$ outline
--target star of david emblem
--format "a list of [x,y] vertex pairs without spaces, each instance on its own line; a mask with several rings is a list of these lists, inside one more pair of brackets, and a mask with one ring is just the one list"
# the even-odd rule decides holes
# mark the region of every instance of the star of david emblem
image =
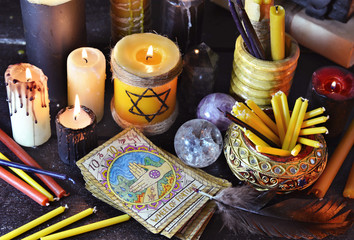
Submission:
[[[126,93],[130,99],[133,105],[129,110],[130,113],[140,116],[142,116],[149,122],[150,122],[157,116],[165,112],[169,109],[169,107],[166,103],[166,99],[167,99],[170,92],[170,89],[167,90],[161,93],[156,93],[153,89],[149,88],[147,88],[141,95],[131,92],[130,92],[126,90]],[[137,105],[145,100],[148,100],[153,98],[156,98],[161,105],[155,113],[144,113],[143,110]]]

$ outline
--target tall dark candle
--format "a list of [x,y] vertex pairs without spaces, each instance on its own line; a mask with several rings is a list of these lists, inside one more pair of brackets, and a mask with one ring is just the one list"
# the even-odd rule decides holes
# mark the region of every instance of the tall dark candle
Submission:
[[84,106],[81,106],[79,115],[74,115],[74,107],[70,106],[59,111],[56,117],[56,127],[58,142],[58,152],[61,160],[66,164],[71,165],[75,165],[76,161],[83,157],[92,150],[98,145],[97,141],[96,126],[96,117],[92,110]]
[[201,39],[202,27],[204,11],[204,0],[163,0],[162,7],[162,14],[161,18],[162,22],[162,26],[161,33],[167,35],[171,40],[176,41],[180,48],[182,52],[186,52],[189,47],[192,47],[201,43]]
[[338,136],[342,131],[354,106],[354,74],[343,68],[333,66],[329,66],[318,69],[314,72],[312,76],[311,92],[310,103],[313,108],[321,107],[325,107],[326,112],[329,116],[329,120],[325,124],[329,131],[328,137],[330,138]]
[[67,101],[67,92],[66,61],[67,57],[71,51],[81,46],[85,45],[86,41],[85,8],[85,0],[67,0],[39,1],[43,4],[32,3],[38,1],[28,0],[21,0],[21,7],[26,43],[26,51],[29,62],[41,68],[48,77],[48,81],[49,97],[52,102],[65,106]]

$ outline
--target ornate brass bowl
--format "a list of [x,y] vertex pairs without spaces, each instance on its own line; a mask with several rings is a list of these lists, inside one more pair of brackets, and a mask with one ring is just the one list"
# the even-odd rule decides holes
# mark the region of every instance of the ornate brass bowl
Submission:
[[327,147],[324,137],[320,134],[312,136],[315,140],[320,142],[324,147],[318,148],[304,146],[300,153],[295,157],[282,157],[265,154],[260,153],[256,151],[255,147],[236,124],[231,124],[225,136],[224,152],[228,165],[236,177],[242,181],[245,181],[253,185],[256,189],[261,191],[273,189],[276,189],[277,193],[285,193],[297,190],[302,190],[308,187],[314,183],[322,173],[326,165],[328,156]]

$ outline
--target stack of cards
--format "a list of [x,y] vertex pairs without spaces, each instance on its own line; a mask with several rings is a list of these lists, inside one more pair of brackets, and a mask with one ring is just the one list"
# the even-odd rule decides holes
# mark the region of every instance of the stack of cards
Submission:
[[192,189],[196,188],[214,196],[221,189],[232,186],[228,181],[214,177],[198,169],[194,169],[185,165],[176,157],[161,150],[148,140],[144,135],[134,128],[128,128],[91,152],[86,156],[77,162],[86,182],[86,187],[96,197],[110,205],[130,215],[153,233],[159,233],[170,238],[175,235],[181,239],[198,239],[213,213],[215,209],[214,203],[204,196],[197,193]]

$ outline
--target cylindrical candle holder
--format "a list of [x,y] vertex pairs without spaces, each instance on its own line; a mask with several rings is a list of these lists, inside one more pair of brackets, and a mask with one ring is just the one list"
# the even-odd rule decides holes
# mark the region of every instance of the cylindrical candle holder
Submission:
[[324,107],[329,117],[328,121],[324,124],[329,131],[327,138],[333,138],[339,136],[342,132],[353,109],[354,99],[354,74],[343,68],[335,66],[328,66],[317,69],[313,74],[311,82],[309,86],[308,96],[311,108]]
[[67,98],[66,69],[66,58],[72,50],[85,45],[86,41],[85,4],[85,0],[59,0],[49,1],[21,0],[21,7],[26,43],[26,52],[29,62],[37,66],[43,70],[48,77],[49,96],[51,101],[62,106],[66,106]]
[[188,1],[184,0],[162,0],[162,10],[161,23],[162,21],[161,33],[167,36],[172,40],[177,42],[182,52],[186,52],[189,48],[197,45],[201,43],[202,29],[203,20],[204,12],[204,0],[192,0]]
[[[48,93],[47,82],[47,76],[45,76],[42,70],[28,63],[19,63],[21,64],[10,65],[5,72],[5,81],[11,121],[13,138],[18,143],[23,146],[30,147],[34,147],[43,144],[50,138],[51,134]],[[26,69],[31,72],[26,74]]]
[[119,40],[125,36],[135,33],[139,33],[146,32],[151,26],[151,7],[150,0],[110,0],[111,26],[111,30],[112,40],[114,44]]
[[77,160],[83,157],[92,150],[98,146],[96,130],[96,116],[92,110],[84,106],[80,106],[80,114],[76,119],[74,116],[74,106],[70,106],[60,110],[56,116],[56,128],[58,144],[58,153],[61,159],[65,164],[70,165],[75,165]]
[[239,100],[242,101],[249,99],[253,100],[258,106],[267,107],[271,106],[271,98],[276,92],[281,91],[288,95],[292,82],[293,77],[295,73],[300,52],[298,44],[290,35],[286,35],[286,56],[283,60],[271,61],[258,59],[252,56],[248,51],[241,36],[238,37],[236,41],[235,47],[232,77],[230,85],[230,93]]
[[174,122],[177,116],[178,112],[176,101],[177,79],[182,70],[182,61],[180,52],[176,44],[167,38],[153,33],[141,33],[129,35],[123,38],[116,44],[112,52],[111,59],[111,68],[113,72],[114,84],[114,98],[112,99],[111,108],[114,120],[123,128],[133,125],[148,135],[153,135],[165,132]]
[[104,110],[104,94],[105,90],[106,68],[106,61],[104,55],[100,50],[93,48],[86,47],[84,48],[78,48],[70,53],[67,60],[67,73],[68,95],[68,105],[75,105],[75,96],[78,95],[81,104],[92,110],[95,114],[98,122],[103,118]]

